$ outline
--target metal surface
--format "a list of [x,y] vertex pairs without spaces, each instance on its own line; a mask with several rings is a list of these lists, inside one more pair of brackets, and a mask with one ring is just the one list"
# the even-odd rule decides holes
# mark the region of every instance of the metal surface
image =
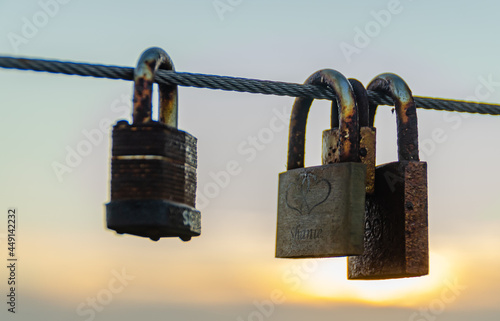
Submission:
[[201,232],[201,214],[195,208],[197,177],[196,179],[197,157],[197,138],[177,128],[177,87],[160,85],[159,121],[153,121],[151,113],[152,84],[158,68],[173,69],[173,65],[166,53],[158,48],[151,48],[142,54],[135,72],[133,124],[120,120],[113,128],[112,138],[111,181],[111,201],[106,206],[108,228],[124,233],[151,238],[155,241],[162,237],[179,237],[186,242],[193,236],[199,236]]
[[375,177],[376,155],[376,129],[369,125],[369,101],[367,92],[362,83],[355,79],[350,78],[349,81],[353,88],[354,93],[356,97],[356,101],[358,108],[360,132],[360,158],[362,163],[366,165],[366,194],[373,194],[375,189]]
[[[335,93],[337,98],[337,104],[332,103],[332,109],[336,108],[340,109],[338,113],[339,117],[340,138],[338,146],[340,161],[345,162],[355,162],[359,161],[359,133],[358,116],[355,99],[351,86],[346,78],[338,72],[330,69],[317,71],[306,80],[305,84],[321,85],[330,87]],[[290,123],[288,155],[287,170],[304,167],[305,130],[308,115],[312,102],[312,98],[306,98],[300,97],[295,100],[292,110]]]
[[197,162],[196,147],[197,139],[189,134],[158,122],[151,122],[147,124],[129,124],[125,122],[120,122],[113,129],[111,200],[140,199],[161,199],[181,203],[194,207],[196,195],[196,174]]
[[404,161],[391,163],[379,166],[376,171],[375,194],[366,196],[365,241],[365,249],[363,255],[348,258],[348,279],[383,279],[413,277],[425,275],[429,273],[428,254],[427,189],[427,164],[423,162]]
[[[151,104],[152,100],[152,86],[154,82],[155,76],[158,69],[174,70],[173,62],[165,51],[159,48],[149,48],[141,56],[134,71],[134,96],[133,101],[134,105],[133,120],[134,124],[151,122],[152,118],[152,108]],[[178,118],[178,109],[177,105],[178,95],[176,85],[171,85],[159,84],[159,107],[160,111],[159,118],[160,122],[172,127],[177,128]]]
[[366,174],[364,165],[360,163],[339,163],[327,165],[296,169],[281,173],[279,179],[277,236],[276,247],[276,257],[283,258],[299,258],[332,257],[363,254],[363,244],[365,189],[364,178]]
[[366,90],[362,83],[356,79],[352,78],[347,79],[353,88],[353,92],[356,98],[356,102],[358,110],[359,127],[369,127],[369,104],[368,95]]
[[[343,75],[333,70],[322,70],[312,75],[305,83],[323,84],[332,88],[338,95],[340,108],[338,144],[341,163],[304,168],[305,127],[312,100],[298,98],[294,104],[291,117],[288,156],[288,170],[280,174],[279,181],[278,212],[276,246],[276,257],[287,258],[305,258],[355,255],[363,253],[363,233],[366,166],[360,162],[345,161],[354,159],[359,161],[359,133],[356,102],[350,85]],[[332,109],[338,105],[332,103]]]
[[[106,204],[107,214],[106,220],[108,228],[115,230],[119,234],[127,233],[150,238],[156,242],[162,237],[178,237],[185,241],[189,241],[192,236],[199,236],[201,232],[201,213],[194,208],[177,203],[160,200],[122,200],[120,201],[114,201]],[[141,213],[141,215],[136,214]]]
[[[411,91],[402,78],[394,74],[388,73],[384,73],[374,78],[367,87],[367,89],[388,94],[393,98],[397,117],[397,130],[398,152],[398,159],[403,160],[412,160],[419,161],[418,148],[418,129],[416,107]],[[372,103],[370,107],[370,126],[374,126],[374,118],[378,105]]]
[[[394,98],[397,109],[398,145],[398,155],[399,161],[383,165],[377,167],[375,173],[375,194],[366,196],[365,243],[365,251],[363,255],[348,258],[348,279],[380,279],[399,278],[420,276],[428,274],[429,268],[428,237],[428,203],[427,180],[427,163],[418,161],[418,132],[415,106],[409,89],[402,79],[392,74],[385,74],[376,78],[371,85],[378,90],[388,91]],[[371,109],[371,121],[373,125],[374,109]]]
[[361,127],[360,130],[361,139],[360,142],[360,154],[361,162],[366,165],[367,170],[366,181],[366,194],[373,194],[375,190],[375,181],[376,159],[376,129],[372,127]]
[[[376,145],[376,132],[375,128],[369,126],[369,104],[366,90],[362,84],[356,79],[348,79],[352,87],[358,108],[360,132],[360,143],[359,156],[362,163],[366,165],[366,193],[370,194],[374,193],[375,185]],[[339,151],[337,148],[339,137],[338,122],[331,129],[323,131],[322,150],[322,164],[330,164],[340,162]],[[338,111],[332,107],[332,113],[338,115]]]

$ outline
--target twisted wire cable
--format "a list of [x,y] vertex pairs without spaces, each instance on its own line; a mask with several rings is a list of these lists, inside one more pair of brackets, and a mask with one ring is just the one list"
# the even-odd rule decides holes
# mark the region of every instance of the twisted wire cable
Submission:
[[[299,97],[308,97],[316,99],[326,99],[331,100],[335,99],[335,95],[329,88],[315,85],[306,85],[293,83],[222,76],[160,70],[156,74],[155,81],[161,84],[214,89],[272,95]],[[133,80],[134,69],[129,67],[116,66],[48,60],[7,57],[0,57],[0,67],[10,69],[28,70],[44,72],[112,79]],[[500,115],[500,105],[438,98],[413,96],[418,108],[446,111],[450,111],[494,115]],[[376,92],[368,90],[368,96],[370,100],[380,105],[394,105],[392,100],[389,96]]]

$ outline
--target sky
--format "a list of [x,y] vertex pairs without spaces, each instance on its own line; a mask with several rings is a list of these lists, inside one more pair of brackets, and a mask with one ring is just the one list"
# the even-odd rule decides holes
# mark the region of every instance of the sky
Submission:
[[[111,125],[121,119],[131,120],[132,82],[1,69],[0,166],[0,261],[7,266],[7,209],[17,208],[17,304],[15,317],[4,302],[0,306],[0,320],[251,320],[377,320],[498,320],[500,313],[500,181],[498,138],[500,134],[497,117],[418,109],[420,158],[428,163],[430,274],[424,277],[379,281],[347,281],[346,258],[289,260],[274,258],[276,225],[278,174],[285,171],[289,117],[294,98],[179,87],[179,127],[198,138],[198,208],[202,213],[202,235],[186,243],[174,238],[157,241],[131,236],[119,236],[105,227],[105,205],[109,200]],[[439,1],[265,1],[259,0],[141,1],[51,0],[29,1],[0,0],[0,55],[134,66],[143,50],[156,45],[168,52],[178,71],[223,75],[301,83],[317,70],[331,68],[366,85],[378,74],[391,71],[403,77],[415,95],[500,103],[500,55],[498,1]],[[306,167],[321,164],[321,132],[329,127],[330,102],[321,100],[314,102],[307,125]],[[377,164],[396,161],[396,120],[386,105],[377,112]],[[1,268],[0,281],[3,301],[7,301],[8,268]],[[223,182],[229,163],[239,169]],[[54,170],[54,163],[71,167],[64,173]],[[257,137],[260,144],[252,148],[251,141]],[[69,154],[84,150],[74,160]]]

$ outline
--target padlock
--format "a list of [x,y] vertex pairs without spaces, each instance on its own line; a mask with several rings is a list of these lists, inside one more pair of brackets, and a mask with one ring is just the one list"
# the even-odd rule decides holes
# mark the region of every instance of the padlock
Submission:
[[312,103],[312,98],[299,97],[295,100],[290,120],[287,171],[279,174],[278,216],[277,220],[276,257],[283,258],[302,258],[333,257],[363,254],[363,244],[366,166],[359,161],[359,134],[357,106],[351,86],[346,78],[337,71],[326,69],[312,74],[305,83],[330,87],[336,95],[337,103],[332,102],[332,108],[339,108],[339,126],[341,134],[338,143],[340,163],[304,168],[305,127],[309,110]]
[[106,205],[107,217],[107,227],[121,234],[125,233],[150,238],[156,241],[163,237],[178,237],[187,242],[194,236],[199,236],[201,232],[201,213],[195,209],[197,154],[197,138],[177,128],[177,86],[159,85],[159,114],[158,121],[152,120],[151,96],[155,74],[158,69],[174,70],[173,64],[166,52],[159,48],[150,48],[143,53],[134,72],[133,124],[121,120],[113,127],[112,138],[111,183],[111,201]]
[[[376,145],[376,130],[373,126],[369,126],[369,104],[367,92],[362,83],[355,79],[348,79],[351,85],[355,96],[358,108],[360,133],[360,146],[359,150],[361,162],[366,165],[366,194],[373,194],[375,186]],[[339,137],[339,126],[337,113],[337,109],[333,108],[334,114],[332,117],[332,129],[323,131],[322,160],[323,164],[339,163],[339,151],[337,148],[337,144]]]
[[[397,75],[386,73],[378,76],[367,86],[369,90],[377,91],[390,95],[394,101],[397,119],[398,162],[394,162],[382,165],[376,167],[375,190],[374,194],[366,196],[365,251],[363,255],[348,257],[348,279],[385,279],[421,276],[428,274],[429,268],[428,239],[427,163],[419,161],[418,142],[418,132],[416,106],[410,90],[406,83]],[[376,104],[370,104],[370,123],[373,127]]]

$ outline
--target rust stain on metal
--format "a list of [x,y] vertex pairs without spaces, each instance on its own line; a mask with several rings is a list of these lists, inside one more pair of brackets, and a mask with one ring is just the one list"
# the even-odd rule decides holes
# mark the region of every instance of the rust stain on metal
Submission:
[[112,135],[111,184],[111,201],[106,206],[106,216],[107,226],[121,234],[126,233],[150,238],[155,241],[162,237],[179,237],[187,242],[193,236],[199,236],[201,232],[201,214],[195,207],[197,179],[196,175],[197,161],[197,141],[194,136],[177,129],[177,86],[159,85],[159,121],[153,121],[151,101],[155,74],[158,69],[174,70],[173,63],[165,52],[159,48],[150,48],[143,53],[134,72],[134,95],[133,124],[121,120],[114,126]]
[[[378,166],[375,171],[375,194],[366,196],[365,219],[365,254],[355,257],[348,257],[348,279],[381,279],[411,277],[419,276],[428,274],[429,268],[428,235],[428,208],[427,163],[418,161],[418,132],[416,110],[410,90],[401,78],[392,74],[384,74],[377,77],[369,84],[368,89],[381,91],[392,96],[397,110],[398,152],[399,161]],[[373,125],[374,111],[377,106],[370,106],[370,123]]]
[[305,139],[305,132],[308,113],[313,100],[309,98],[300,97],[296,99],[292,108],[289,133],[289,142],[288,153],[287,170],[295,169],[304,167]]
[[369,101],[368,97],[367,92],[362,83],[356,79],[350,77],[349,81],[353,89],[354,94],[356,98],[356,102],[358,109],[359,127],[369,127]]
[[363,255],[348,258],[348,279],[381,279],[413,277],[429,274],[428,229],[428,222],[427,213],[428,209],[427,188],[427,166],[426,162],[405,161],[390,163],[377,167],[375,194],[366,196],[365,223],[365,250]]
[[[389,95],[393,98],[397,115],[398,157],[401,160],[419,160],[418,149],[418,139],[416,106],[411,91],[402,78],[394,74],[388,73],[376,76],[370,83],[367,88],[370,90],[382,92]],[[370,106],[370,125],[373,126],[377,104]]]
[[376,132],[375,128],[369,126],[369,102],[367,92],[362,83],[355,79],[351,78],[349,81],[353,89],[357,104],[359,117],[360,137],[359,155],[360,155],[361,162],[365,164],[367,169],[366,184],[366,193],[370,194],[374,193],[375,185],[376,148]]
[[429,270],[428,236],[428,199],[427,164],[424,162],[417,162],[411,161],[406,168],[407,185],[405,185],[406,205],[406,219],[408,227],[406,231],[408,235],[406,239],[406,257],[408,273],[419,274],[428,274]]
[[322,163],[323,165],[336,163],[340,163],[338,147],[339,136],[339,132],[338,128],[333,128],[335,129],[331,129],[323,131],[322,150]]
[[[305,84],[321,85],[330,87],[334,92],[338,100],[337,103],[332,103],[332,108],[340,108],[339,115],[339,125],[340,135],[337,148],[339,152],[341,162],[359,162],[359,134],[358,115],[356,103],[352,88],[347,79],[340,73],[334,70],[328,69],[317,71],[306,80]],[[313,99],[300,97],[295,100],[292,110],[289,135],[288,159],[287,166],[287,170],[304,167],[304,155],[305,129],[308,115]]]
[[[373,194],[375,186],[376,134],[375,128],[368,126],[369,122],[369,107],[368,98],[366,90],[360,82],[355,79],[348,79],[353,89],[358,109],[360,130],[359,155],[361,162],[366,165],[367,170],[366,181],[366,193]],[[340,136],[338,127],[323,131],[322,152],[322,164],[329,164],[340,162],[340,151],[338,148],[339,135]]]
[[[367,127],[360,127],[360,158],[362,163],[366,165],[366,193],[371,194],[374,192],[375,186],[375,182],[376,140],[376,133],[375,128]],[[339,137],[339,133],[338,129],[331,129],[323,131],[322,150],[322,165],[337,163],[340,163],[339,150],[337,149]]]
[[[360,156],[361,162],[366,165],[366,194],[373,194],[375,190],[375,179],[376,157],[376,129],[372,127],[360,127],[360,134],[361,138],[360,143]],[[365,151],[362,154],[361,151]]]
[[[141,57],[134,71],[134,97],[133,101],[134,105],[133,117],[134,123],[145,123],[152,120],[151,115],[152,105],[151,107],[152,88],[157,69],[174,70],[173,62],[165,51],[159,48],[152,48],[145,51]],[[177,100],[177,86],[159,85],[160,97],[160,110],[159,121],[169,126],[177,128],[177,119],[178,115]]]
[[173,201],[195,207],[196,185],[197,151],[197,138],[185,132],[158,122],[151,122],[147,124],[135,124],[129,125],[125,122],[119,122],[113,129],[111,196],[111,200],[136,200],[161,199]]

